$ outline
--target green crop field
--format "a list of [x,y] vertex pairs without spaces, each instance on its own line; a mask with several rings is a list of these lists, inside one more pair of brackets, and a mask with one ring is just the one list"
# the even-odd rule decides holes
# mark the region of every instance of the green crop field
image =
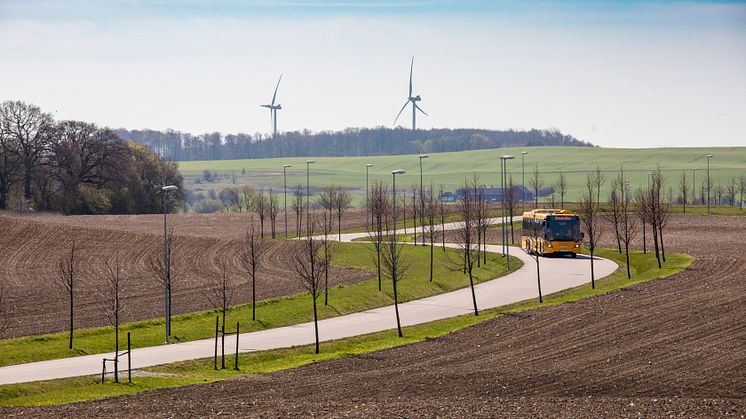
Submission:
[[[598,166],[606,173],[607,179],[615,176],[622,165],[633,187],[645,185],[648,172],[660,167],[667,180],[666,189],[671,186],[675,197],[678,193],[677,185],[684,169],[691,185],[693,169],[697,169],[696,182],[699,187],[706,177],[706,155],[711,153],[710,172],[713,182],[719,181],[724,185],[734,177],[746,174],[746,147],[620,149],[581,147],[529,147],[480,150],[432,154],[423,163],[425,183],[444,184],[447,190],[454,190],[465,178],[478,174],[483,184],[499,186],[499,155],[512,153],[517,159],[508,162],[508,171],[517,183],[522,183],[521,151],[529,151],[525,158],[526,180],[537,164],[547,187],[555,183],[560,172],[565,173],[569,185],[567,198],[571,200],[578,197],[585,180],[585,174]],[[306,183],[306,157],[247,160],[229,160],[181,162],[178,167],[185,176],[185,188],[196,191],[220,190],[226,186],[247,184],[282,191],[283,183],[282,164],[292,164],[287,173],[288,188]],[[380,179],[390,182],[392,169],[405,169],[407,173],[398,177],[397,182],[403,189],[420,182],[418,155],[315,158],[316,164],[310,165],[310,181],[312,189],[333,183],[350,188],[358,205],[365,197],[365,163],[371,163],[370,180]],[[219,173],[219,181],[197,183],[205,170]]]

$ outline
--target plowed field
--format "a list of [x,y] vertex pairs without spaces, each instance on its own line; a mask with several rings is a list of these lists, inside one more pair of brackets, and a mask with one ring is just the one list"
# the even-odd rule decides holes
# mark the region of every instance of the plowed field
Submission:
[[[99,289],[103,286],[106,263],[118,251],[127,276],[122,289],[124,321],[133,321],[163,316],[163,292],[161,283],[156,280],[150,266],[150,257],[162,255],[162,219],[157,216],[134,216],[68,217],[45,215],[21,217],[0,214],[0,276],[10,294],[10,325],[0,337],[11,337],[67,330],[68,313],[67,296],[56,280],[60,260],[68,251],[74,237],[79,248],[80,268],[76,293],[76,327],[99,326],[109,324],[97,303]],[[172,252],[173,310],[175,314],[210,308],[211,279],[217,272],[219,260],[237,258],[239,241],[251,218],[245,214],[218,214],[207,216],[173,216],[176,237]],[[271,241],[262,257],[257,280],[257,299],[263,299],[300,292],[302,287],[290,270],[291,262],[289,248],[291,242]],[[358,282],[368,277],[369,273],[352,269],[334,268],[330,273],[330,284]],[[233,273],[233,280],[238,289],[234,302],[241,303],[250,300],[250,283],[247,276]]]
[[274,417],[284,416],[385,417],[437,416],[452,417],[550,417],[729,416],[742,417],[746,412],[746,258],[734,245],[746,238],[746,228],[741,217],[675,217],[668,233],[670,251],[691,253],[697,257],[690,269],[663,280],[653,281],[578,302],[497,318],[444,337],[362,356],[323,362],[277,373],[245,377],[241,379],[57,407],[11,409],[4,412],[46,416],[155,417],[232,415]]

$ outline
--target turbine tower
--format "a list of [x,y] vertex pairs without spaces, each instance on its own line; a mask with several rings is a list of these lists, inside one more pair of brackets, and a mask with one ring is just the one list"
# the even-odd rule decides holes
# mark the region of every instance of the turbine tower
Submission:
[[262,107],[268,108],[270,111],[271,120],[271,124],[273,132],[273,139],[277,134],[277,110],[282,109],[281,104],[275,104],[276,97],[280,82],[282,78],[282,74],[279,78],[270,104],[260,105]]
[[410,102],[412,106],[412,130],[416,130],[416,113],[418,110],[428,117],[428,114],[420,108],[417,104],[421,99],[420,95],[413,96],[413,84],[412,80],[413,76],[413,67],[414,55],[411,62],[409,84],[408,97],[400,111],[395,119],[394,126],[399,117]]

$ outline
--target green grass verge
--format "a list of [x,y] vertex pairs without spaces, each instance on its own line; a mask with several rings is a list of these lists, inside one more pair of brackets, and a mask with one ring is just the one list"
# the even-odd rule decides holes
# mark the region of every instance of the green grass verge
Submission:
[[[186,385],[212,382],[231,378],[241,375],[273,372],[320,361],[356,355],[439,337],[489,319],[508,314],[575,301],[592,296],[606,293],[641,282],[667,277],[687,268],[694,258],[683,254],[668,254],[668,261],[663,269],[658,269],[653,256],[635,252],[631,254],[630,262],[633,279],[627,279],[623,255],[608,249],[599,249],[597,255],[616,261],[620,266],[613,274],[598,281],[595,289],[585,285],[546,296],[542,305],[533,299],[507,306],[481,311],[480,316],[466,315],[404,328],[404,338],[398,338],[395,331],[386,331],[328,342],[321,344],[321,354],[314,354],[312,345],[239,355],[240,372],[229,369],[213,371],[211,359],[189,361],[146,368],[137,374],[132,384],[99,384],[96,377],[85,377],[30,383],[0,386],[0,406],[44,405],[76,402],[141,392],[153,389],[178,387]],[[228,357],[227,364],[232,365],[233,357]]]
[[[0,341],[0,366],[114,351],[114,331],[112,326],[75,330],[74,351],[67,348],[68,333],[58,333],[10,339]],[[412,267],[400,283],[399,290],[400,303],[458,289],[468,285],[468,279],[461,272],[448,269],[445,263],[447,255],[458,260],[457,251],[449,249],[447,253],[438,248],[434,253],[434,281],[429,283],[429,247],[407,246],[405,252],[406,261]],[[257,321],[251,321],[251,304],[245,304],[233,307],[227,317],[227,323],[234,325],[236,321],[241,321],[241,330],[247,332],[297,324],[313,320],[310,296],[306,292],[289,296],[265,300],[257,302]],[[319,301],[319,318],[323,319],[393,304],[391,283],[383,280],[383,292],[378,291],[377,279],[373,278],[351,285],[341,285],[329,289],[329,306],[324,306],[323,294]],[[182,342],[213,337],[216,310],[207,310],[172,317],[173,342]],[[163,344],[164,320],[160,319],[126,323],[119,327],[121,335],[131,332],[133,348]],[[357,268],[374,272],[373,250],[364,244],[340,243],[333,261],[336,266]],[[488,264],[475,271],[476,282],[480,282],[505,275],[504,260],[498,254],[488,254]],[[517,258],[510,267],[514,270],[521,265]],[[248,285],[236,292],[250,292]],[[125,344],[124,339],[120,339],[120,344]]]

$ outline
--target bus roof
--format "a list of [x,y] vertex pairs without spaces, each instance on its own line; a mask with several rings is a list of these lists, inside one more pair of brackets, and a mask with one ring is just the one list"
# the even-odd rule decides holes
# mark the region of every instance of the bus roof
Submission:
[[523,218],[527,218],[544,219],[548,216],[560,215],[565,216],[572,216],[576,215],[570,210],[557,209],[535,209],[523,213]]

